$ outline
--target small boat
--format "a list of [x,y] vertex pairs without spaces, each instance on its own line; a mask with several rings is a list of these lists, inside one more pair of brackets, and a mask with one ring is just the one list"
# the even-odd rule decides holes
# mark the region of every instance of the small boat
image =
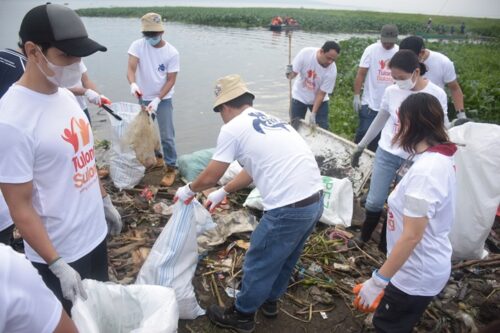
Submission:
[[288,17],[288,16],[283,19],[279,16],[275,16],[272,20],[270,26],[269,24],[269,29],[272,31],[293,30],[299,29],[300,28],[300,24],[294,19],[292,17]]

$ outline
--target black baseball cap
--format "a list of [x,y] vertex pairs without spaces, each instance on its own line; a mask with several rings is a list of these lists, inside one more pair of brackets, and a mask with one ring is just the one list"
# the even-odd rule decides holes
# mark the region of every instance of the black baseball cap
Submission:
[[106,47],[89,38],[87,32],[83,23],[79,16],[71,9],[61,5],[53,4],[46,4],[32,8],[24,17],[20,27],[19,36],[22,44],[30,41],[34,43],[48,43],[52,46],[57,48],[69,55],[79,57],[83,57],[88,56],[98,51],[107,51]]

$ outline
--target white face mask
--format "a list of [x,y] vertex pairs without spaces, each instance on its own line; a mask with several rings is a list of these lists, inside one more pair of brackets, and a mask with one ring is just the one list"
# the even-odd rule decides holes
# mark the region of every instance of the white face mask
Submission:
[[409,79],[403,80],[394,80],[396,84],[400,89],[405,90],[410,90],[414,88],[416,84],[416,80],[415,82],[412,80],[415,73],[414,71]]
[[47,75],[38,63],[37,64],[39,69],[45,76],[50,82],[59,87],[72,87],[78,84],[81,80],[82,74],[80,68],[80,62],[77,62],[70,65],[64,66],[55,65],[48,60],[45,56],[41,50],[40,51],[47,63],[47,67],[53,72],[56,73],[52,76]]

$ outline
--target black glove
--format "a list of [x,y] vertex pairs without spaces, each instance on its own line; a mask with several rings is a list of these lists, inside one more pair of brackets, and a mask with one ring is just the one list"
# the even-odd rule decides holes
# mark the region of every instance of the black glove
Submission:
[[359,161],[360,157],[364,150],[364,148],[358,146],[351,156],[351,165],[353,168],[357,168],[359,165]]

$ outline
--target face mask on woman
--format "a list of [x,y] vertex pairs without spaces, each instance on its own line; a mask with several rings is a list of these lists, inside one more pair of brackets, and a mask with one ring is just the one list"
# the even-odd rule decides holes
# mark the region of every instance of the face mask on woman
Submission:
[[400,89],[406,90],[410,90],[414,88],[416,84],[417,81],[416,80],[414,81],[412,80],[415,73],[415,71],[414,71],[411,76],[410,78],[403,80],[394,80]]
[[71,87],[77,84],[81,80],[82,74],[80,70],[80,61],[74,63],[66,66],[62,66],[56,65],[52,63],[46,58],[41,49],[39,49],[46,62],[47,62],[47,66],[54,74],[53,76],[49,76],[41,67],[37,62],[37,65],[40,71],[44,74],[48,81],[59,87]]
[[161,36],[157,36],[155,37],[146,37],[146,41],[152,46],[156,46],[161,40]]

